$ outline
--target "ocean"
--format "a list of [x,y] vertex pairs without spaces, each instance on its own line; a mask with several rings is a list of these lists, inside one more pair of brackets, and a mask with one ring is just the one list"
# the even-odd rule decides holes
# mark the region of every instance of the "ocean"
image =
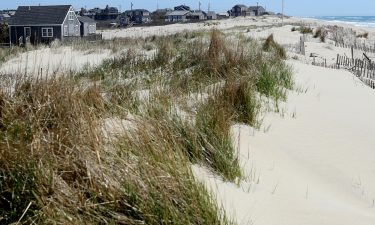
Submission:
[[342,22],[353,25],[361,27],[366,27],[375,28],[375,16],[322,16],[318,17],[312,17],[315,19],[334,22]]

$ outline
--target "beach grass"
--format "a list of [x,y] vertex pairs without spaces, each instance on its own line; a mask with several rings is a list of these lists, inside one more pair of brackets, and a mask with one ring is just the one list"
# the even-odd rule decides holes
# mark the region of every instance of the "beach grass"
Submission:
[[[232,140],[230,128],[239,123],[256,127],[260,124],[259,115],[263,105],[258,95],[263,95],[276,101],[286,100],[286,90],[294,88],[291,69],[284,63],[281,48],[273,39],[268,41],[267,48],[255,40],[238,36],[228,36],[217,30],[204,33],[185,33],[162,37],[154,37],[142,40],[114,40],[105,44],[119,55],[94,68],[87,68],[76,74],[45,79],[16,77],[11,88],[0,91],[0,201],[0,223],[42,224],[55,223],[68,224],[236,224],[225,213],[204,186],[197,182],[191,171],[191,164],[202,165],[228,182],[237,182],[244,178]],[[73,43],[81,48],[90,47],[85,43]],[[126,43],[135,45],[124,50],[121,45]],[[154,51],[152,55],[145,55],[143,50]]]

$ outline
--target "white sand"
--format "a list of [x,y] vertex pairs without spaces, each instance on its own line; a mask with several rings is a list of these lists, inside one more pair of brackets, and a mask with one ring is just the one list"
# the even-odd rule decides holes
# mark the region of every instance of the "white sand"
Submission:
[[57,47],[55,48],[44,48],[23,53],[3,64],[0,68],[0,74],[26,74],[32,76],[40,75],[42,70],[43,76],[49,76],[55,74],[59,74],[71,72],[76,72],[81,70],[85,67],[92,67],[98,65],[103,62],[104,59],[110,57],[110,51],[108,50],[82,51],[73,50],[72,47]]
[[251,182],[242,182],[240,189],[232,184],[223,183],[220,179],[214,177],[202,168],[195,166],[194,170],[199,179],[208,184],[224,205],[228,213],[234,215],[241,224],[246,224],[252,220],[253,224],[276,225],[314,225],[318,224],[341,225],[351,225],[355,224],[368,225],[375,225],[375,137],[375,122],[372,118],[375,114],[375,91],[364,85],[348,72],[321,68],[294,62],[290,62],[297,71],[295,77],[298,84],[309,88],[306,94],[291,91],[287,105],[287,112],[284,118],[277,114],[267,114],[264,121],[264,127],[259,131],[254,131],[251,127],[237,125],[233,129],[233,134],[239,146],[240,159],[246,174],[254,174]]

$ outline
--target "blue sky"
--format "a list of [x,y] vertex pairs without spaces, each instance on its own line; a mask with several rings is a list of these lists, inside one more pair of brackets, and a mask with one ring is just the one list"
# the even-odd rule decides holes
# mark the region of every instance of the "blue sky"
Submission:
[[[286,14],[296,16],[375,16],[375,0],[302,0],[285,0],[285,10]],[[15,8],[19,5],[36,5],[40,4],[44,5],[55,4],[71,4],[76,8],[84,7],[91,8],[96,6],[103,7],[107,4],[119,7],[121,5],[122,10],[129,9],[131,0],[0,0],[0,9]],[[261,5],[272,11],[277,12],[281,12],[281,0],[250,0],[200,0],[203,9],[207,10],[209,1],[211,4],[211,9],[220,12],[228,11],[234,4],[256,5],[257,1]],[[172,7],[176,5],[185,3],[193,8],[198,8],[199,4],[199,0],[133,0],[134,8],[145,8],[151,10],[155,10],[158,4],[160,8]]]

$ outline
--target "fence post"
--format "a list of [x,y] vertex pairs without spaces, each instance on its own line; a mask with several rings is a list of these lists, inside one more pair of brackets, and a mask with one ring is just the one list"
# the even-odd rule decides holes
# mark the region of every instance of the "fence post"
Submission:
[[367,64],[366,60],[363,60],[363,75],[361,76],[365,77],[366,75],[366,71],[367,67],[366,69],[367,65]]

